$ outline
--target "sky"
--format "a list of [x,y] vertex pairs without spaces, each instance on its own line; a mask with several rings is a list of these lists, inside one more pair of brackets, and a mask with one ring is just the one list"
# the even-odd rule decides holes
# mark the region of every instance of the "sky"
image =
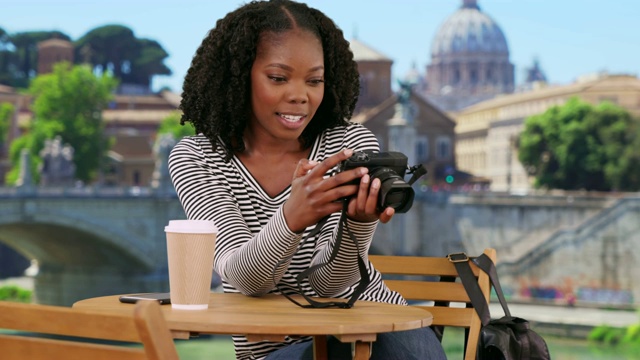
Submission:
[[[640,74],[640,0],[478,0],[479,7],[500,26],[506,37],[510,52],[510,60],[515,66],[516,84],[520,83],[526,69],[538,60],[550,83],[565,84],[575,81],[579,76],[605,71],[612,73]],[[123,25],[132,29],[136,37],[157,40],[170,55],[164,62],[172,70],[173,76],[156,76],[152,84],[155,91],[166,85],[178,93],[196,49],[217,20],[243,4],[245,0],[128,0],[99,1],[95,0],[0,0],[0,27],[10,33],[41,30],[58,30],[76,40],[94,28],[111,24]],[[394,83],[405,76],[414,66],[423,74],[430,59],[430,49],[433,39],[442,23],[461,6],[463,0],[307,0],[307,4],[324,12],[342,29],[347,39],[355,38],[393,60],[392,75]]]

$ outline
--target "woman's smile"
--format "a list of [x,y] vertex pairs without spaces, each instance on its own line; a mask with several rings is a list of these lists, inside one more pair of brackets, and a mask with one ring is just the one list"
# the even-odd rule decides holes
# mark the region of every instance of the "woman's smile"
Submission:
[[281,121],[287,128],[292,129],[297,129],[302,126],[305,126],[307,117],[306,115],[299,115],[279,113],[276,113],[281,120]]

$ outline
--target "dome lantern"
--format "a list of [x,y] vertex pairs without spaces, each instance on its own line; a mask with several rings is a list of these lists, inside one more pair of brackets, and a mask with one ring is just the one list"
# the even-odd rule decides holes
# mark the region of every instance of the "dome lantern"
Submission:
[[463,0],[463,3],[462,8],[469,8],[480,9],[478,5],[477,4],[477,0]]

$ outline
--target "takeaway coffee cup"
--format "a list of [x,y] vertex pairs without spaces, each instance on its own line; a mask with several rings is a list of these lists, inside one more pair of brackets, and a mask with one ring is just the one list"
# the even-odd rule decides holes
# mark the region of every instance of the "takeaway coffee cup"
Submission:
[[171,220],[165,228],[167,247],[170,293],[172,308],[184,310],[200,310],[207,309],[208,305],[211,285],[217,228],[212,221],[198,220]]

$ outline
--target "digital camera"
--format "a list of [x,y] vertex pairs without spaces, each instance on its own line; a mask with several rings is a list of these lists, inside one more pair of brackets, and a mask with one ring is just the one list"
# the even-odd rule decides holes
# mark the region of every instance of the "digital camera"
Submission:
[[[408,169],[408,158],[403,154],[399,152],[376,152],[369,150],[356,152],[349,158],[341,162],[338,167],[338,172],[354,169],[358,167],[367,167],[369,171],[369,175],[371,179],[378,178],[381,183],[378,196],[377,207],[378,211],[382,211],[388,207],[394,208],[396,213],[405,213],[411,208],[414,197],[414,191],[410,184],[404,181],[404,177]],[[360,180],[358,179],[353,183],[358,184]]]

